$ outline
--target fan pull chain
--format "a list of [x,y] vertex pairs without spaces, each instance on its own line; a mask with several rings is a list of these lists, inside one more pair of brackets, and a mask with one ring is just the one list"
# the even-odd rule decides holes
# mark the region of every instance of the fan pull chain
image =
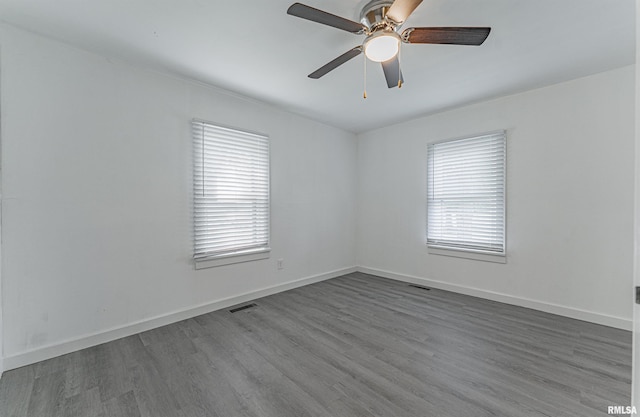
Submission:
[[367,70],[366,72],[367,66],[367,59],[365,54],[363,54],[364,72],[364,78],[363,76],[364,84],[363,88],[364,92],[363,95],[363,99],[366,99],[367,97],[366,87],[367,81]]
[[402,88],[402,83],[401,64],[401,45],[399,46],[398,55],[398,88]]

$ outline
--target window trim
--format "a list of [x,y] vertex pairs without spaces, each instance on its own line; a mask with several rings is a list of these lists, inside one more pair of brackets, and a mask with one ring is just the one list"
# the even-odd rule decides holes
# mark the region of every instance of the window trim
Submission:
[[507,262],[507,258],[506,253],[502,254],[459,249],[447,247],[440,247],[431,245],[427,247],[427,251],[429,254],[436,255],[473,260],[506,264]]
[[196,270],[220,266],[253,261],[257,260],[268,259],[270,258],[270,248],[257,250],[251,253],[233,253],[203,258],[194,259]]
[[[499,129],[480,133],[461,136],[429,142],[427,146],[460,140],[477,138],[485,136],[500,135],[504,135],[504,145],[505,149],[504,158],[503,181],[503,189],[504,195],[503,202],[503,251],[499,252],[487,250],[468,248],[448,246],[435,243],[430,244],[428,241],[428,231],[429,215],[426,216],[426,226],[425,243],[428,254],[438,255],[482,261],[507,264],[507,141],[508,137],[506,129]],[[429,194],[428,193],[429,185],[428,158],[426,178],[427,183],[425,199],[428,205]]]
[[[226,129],[248,134],[260,136],[267,138],[267,179],[268,183],[267,192],[268,209],[267,222],[267,239],[266,246],[244,249],[232,252],[196,257],[195,252],[192,247],[192,257],[194,264],[196,270],[220,266],[266,259],[270,259],[271,245],[271,139],[269,135],[259,132],[227,125],[198,118],[194,118],[189,122],[192,130],[195,123],[207,124],[217,128]],[[195,206],[193,212],[194,228],[195,226]],[[195,195],[192,194],[192,204],[195,204]],[[194,143],[192,134],[192,144]],[[196,190],[192,188],[192,193]],[[191,181],[195,180],[194,176]]]

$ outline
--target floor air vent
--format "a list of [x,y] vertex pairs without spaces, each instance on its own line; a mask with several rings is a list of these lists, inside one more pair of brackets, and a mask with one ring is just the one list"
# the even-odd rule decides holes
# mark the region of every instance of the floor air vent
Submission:
[[408,286],[424,290],[429,291],[432,289],[430,288],[418,285],[413,284],[409,284]]
[[234,313],[248,309],[252,308],[257,306],[257,304],[253,303],[250,304],[234,308],[229,310],[230,313]]

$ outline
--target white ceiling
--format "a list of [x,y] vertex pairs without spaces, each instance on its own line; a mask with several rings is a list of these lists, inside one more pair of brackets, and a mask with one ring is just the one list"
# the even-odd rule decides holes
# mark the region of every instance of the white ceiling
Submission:
[[[268,102],[288,110],[355,132],[360,132],[441,110],[571,79],[635,63],[635,0],[425,0],[403,26],[492,26],[492,31],[484,45],[479,47],[440,45],[403,45],[401,60],[405,83],[402,89],[387,89],[380,65],[368,62],[367,100],[363,100],[363,60],[361,55],[318,80],[309,79],[306,75],[363,41],[363,37],[287,15],[286,10],[293,0],[0,0],[0,20],[98,53],[162,71],[175,73]],[[303,0],[305,4],[357,21],[359,10],[367,0]]]

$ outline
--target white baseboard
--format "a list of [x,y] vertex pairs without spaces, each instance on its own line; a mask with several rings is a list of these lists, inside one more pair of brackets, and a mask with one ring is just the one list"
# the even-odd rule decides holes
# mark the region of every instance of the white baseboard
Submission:
[[559,305],[485,290],[469,287],[413,276],[395,273],[393,272],[360,266],[357,271],[369,274],[404,282],[412,283],[472,296],[478,297],[490,300],[546,312],[580,320],[616,328],[631,331],[633,326],[632,320]]
[[108,342],[187,319],[259,298],[351,273],[357,271],[357,267],[350,267],[304,278],[264,288],[239,295],[195,306],[121,326],[97,332],[62,342],[41,347],[36,349],[5,357],[0,359],[0,372],[17,368]]
[[341,269],[304,278],[192,307],[102,331],[6,357],[0,357],[0,378],[2,372],[35,363],[149,330],[259,298],[348,274],[356,271],[409,283],[417,284],[528,308],[625,330],[632,330],[633,320],[563,306],[449,283],[372,268],[360,266]]

